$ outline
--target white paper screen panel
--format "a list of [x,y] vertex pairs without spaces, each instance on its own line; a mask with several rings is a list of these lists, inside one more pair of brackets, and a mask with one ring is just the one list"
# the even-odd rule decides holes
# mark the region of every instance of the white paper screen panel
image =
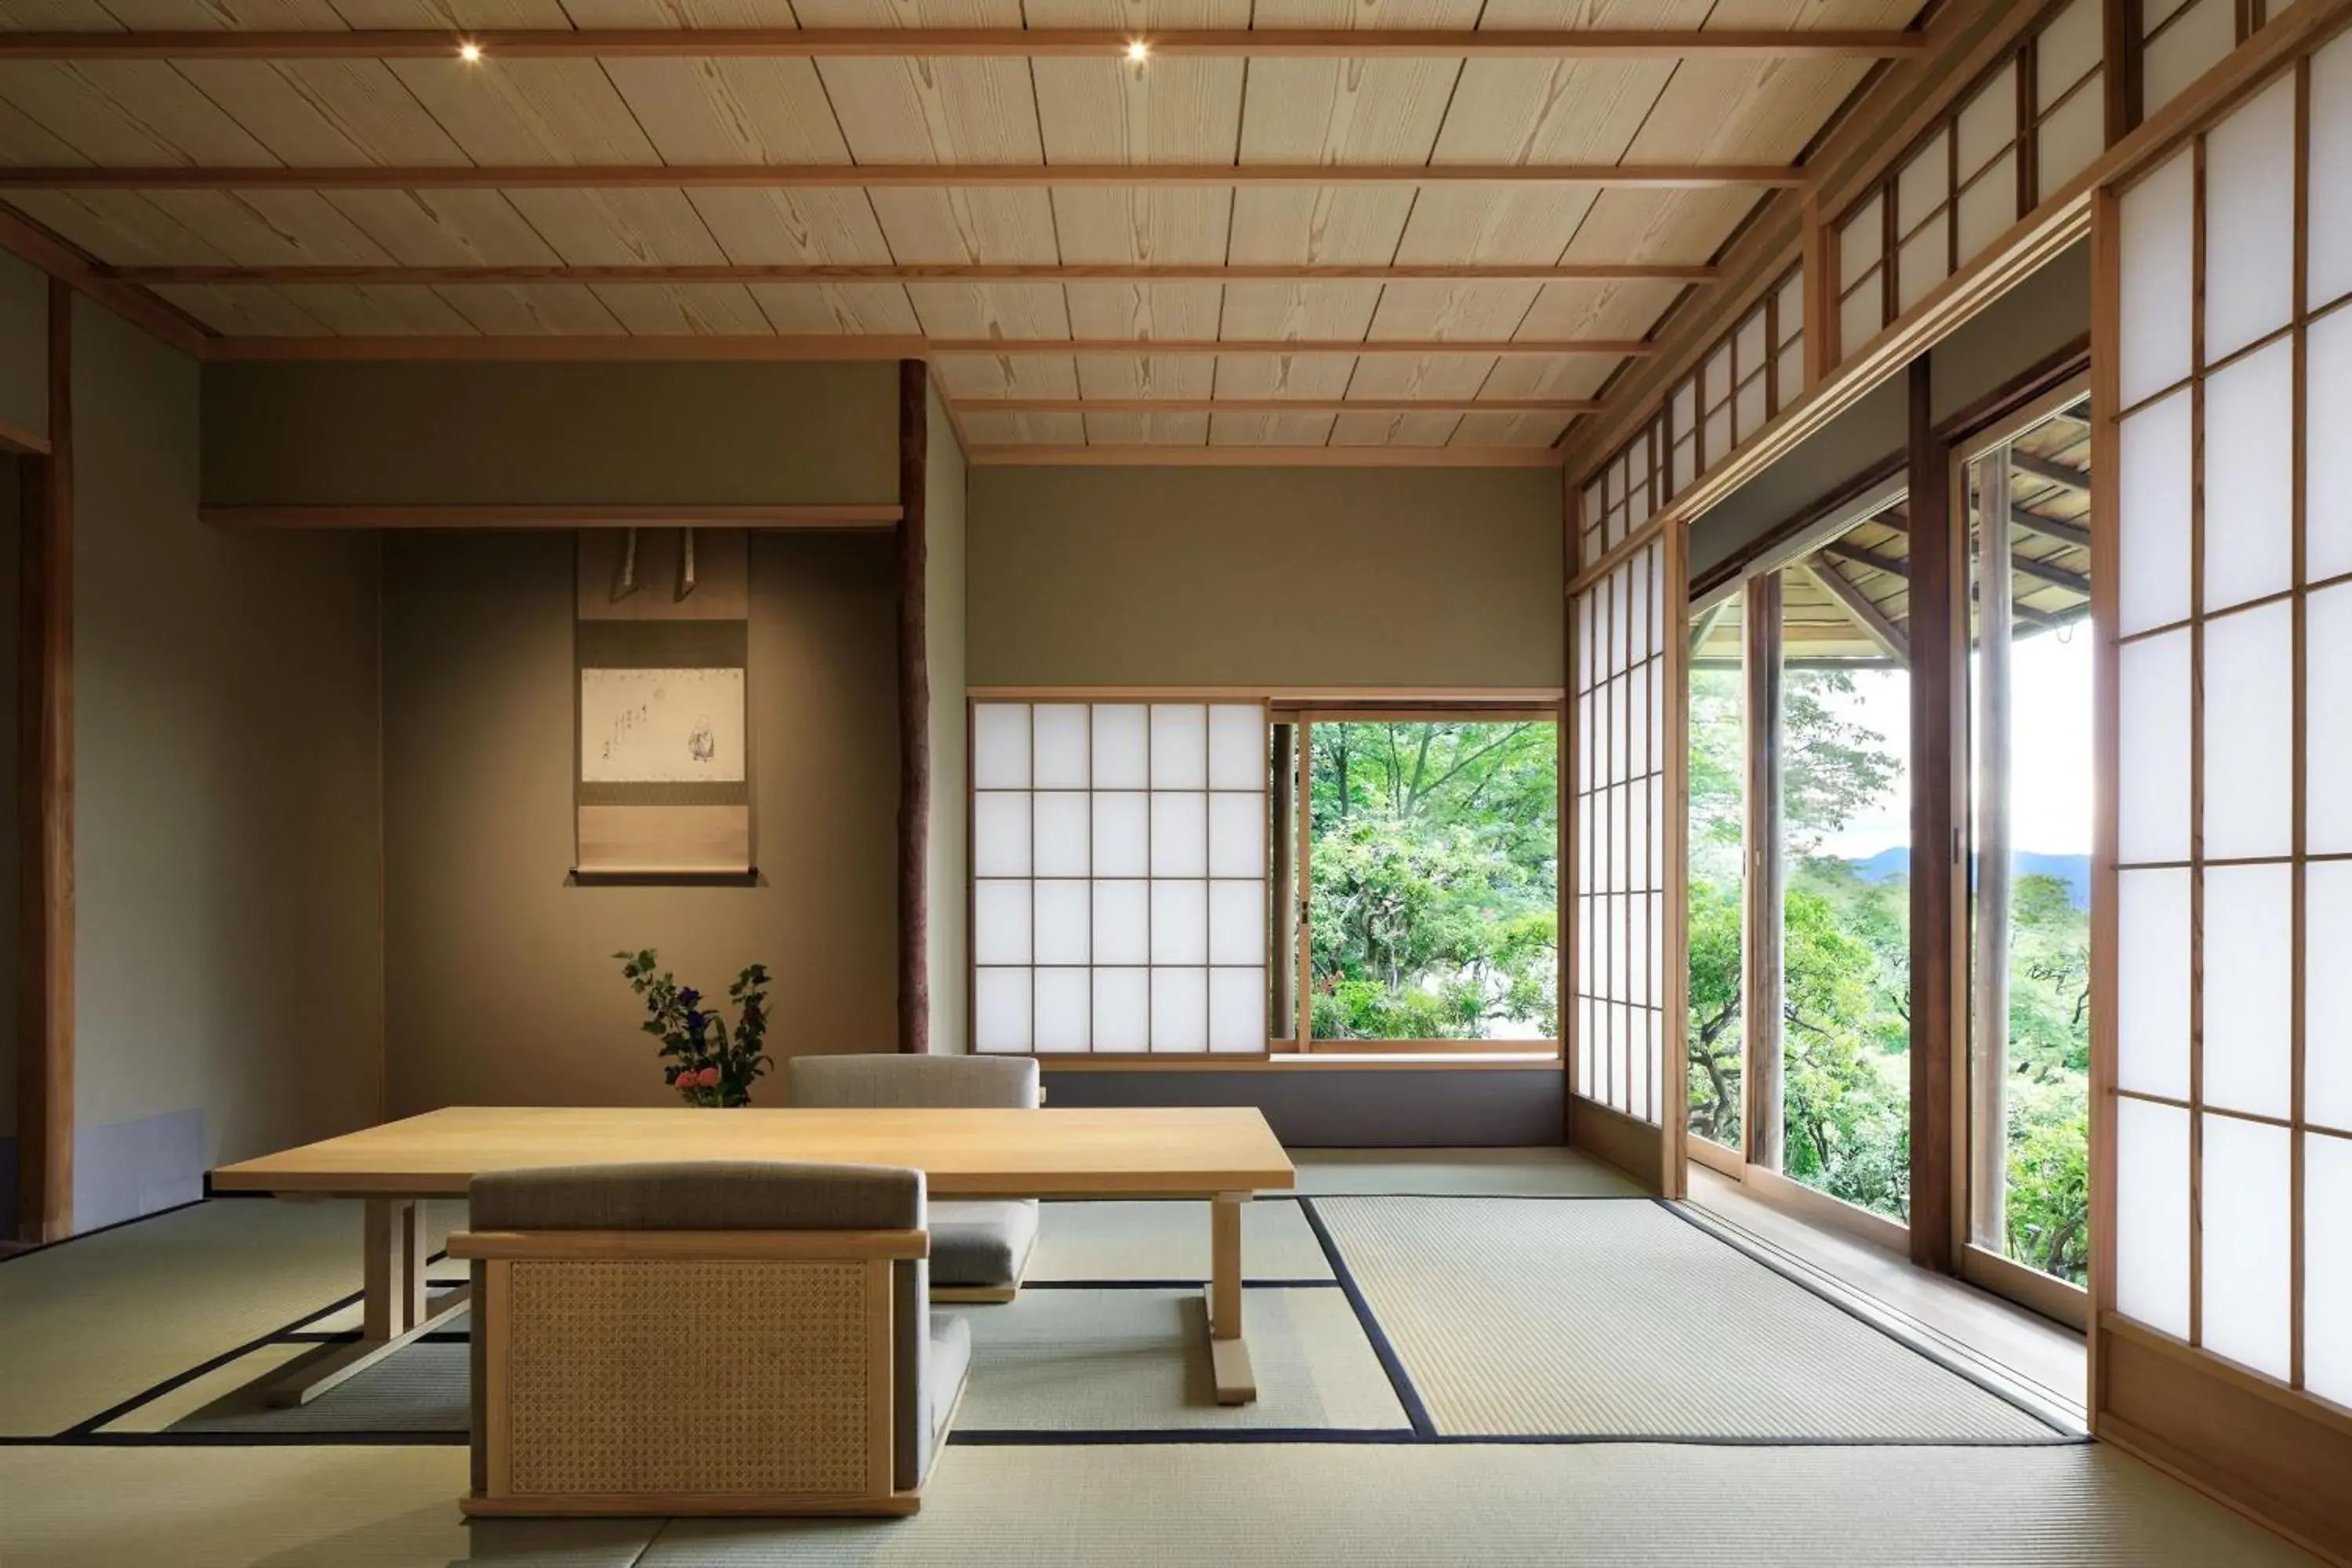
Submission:
[[982,1052],[1056,1054],[1264,1053],[1267,1043],[1267,722],[1262,705],[1235,703],[978,701],[972,710],[973,1047]]
[[1659,1123],[1664,1092],[1660,1059],[1665,995],[1663,917],[1666,889],[1663,700],[1670,672],[1660,629],[1665,626],[1664,542],[1657,541],[1580,593],[1574,607],[1577,640],[1591,655],[1581,660],[1574,698],[1579,747],[1574,807],[1579,825],[1570,985],[1576,1041],[1572,1068],[1576,1093],[1641,1121]]
[[[2352,310],[2326,311],[2316,237],[2303,268],[2295,267],[2297,189],[2303,184],[2317,226],[2324,181],[2344,182],[2352,159],[2320,137],[2323,121],[2352,130],[2352,107],[2320,100],[2352,89],[2352,57],[2339,40],[2304,71],[2285,69],[2123,194],[2116,205],[2116,322],[2102,338],[2121,393],[2103,428],[2116,440],[2116,608],[2105,650],[2114,674],[2116,766],[2102,784],[2116,828],[2114,946],[2096,957],[2114,975],[2116,1134],[2105,1170],[2116,1205],[2115,1306],[2122,1314],[2270,1376],[2341,1399],[2352,1383],[2352,1267],[2338,1263],[2352,1200]],[[2231,44],[2231,6],[2191,0],[2166,18],[2147,54],[2149,110]]]

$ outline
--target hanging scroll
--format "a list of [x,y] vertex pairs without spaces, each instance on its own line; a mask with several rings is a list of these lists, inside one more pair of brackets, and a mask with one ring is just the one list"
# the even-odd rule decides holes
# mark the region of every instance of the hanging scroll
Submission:
[[747,690],[748,616],[747,536],[740,531],[646,527],[580,532],[575,631],[576,756],[576,868],[580,873],[645,877],[749,873],[752,867]]

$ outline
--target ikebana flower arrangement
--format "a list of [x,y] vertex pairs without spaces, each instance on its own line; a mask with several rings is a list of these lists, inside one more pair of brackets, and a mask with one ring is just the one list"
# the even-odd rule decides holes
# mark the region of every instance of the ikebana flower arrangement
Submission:
[[649,1016],[640,1028],[659,1039],[665,1080],[689,1106],[727,1108],[750,1105],[751,1084],[773,1064],[761,1048],[767,1022],[767,986],[771,976],[764,964],[755,963],[743,970],[728,991],[738,1015],[731,1033],[723,1018],[695,988],[678,985],[670,971],[656,973],[656,952],[614,952],[632,990],[645,1000]]

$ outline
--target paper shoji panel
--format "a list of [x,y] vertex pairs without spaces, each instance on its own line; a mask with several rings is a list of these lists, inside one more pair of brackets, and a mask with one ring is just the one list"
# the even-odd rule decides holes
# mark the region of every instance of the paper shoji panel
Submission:
[[2240,40],[2238,0],[2137,0],[2141,45],[2141,95],[2143,114],[2153,114],[2231,51]]
[[[2352,552],[2345,433],[2352,417],[2352,243],[2339,214],[2352,203],[2352,38],[2341,38],[2257,92],[2122,195],[2116,206],[2117,584],[2111,652],[2116,678],[2116,1306],[2124,1314],[2296,1387],[2352,1403]],[[2149,97],[2234,41],[2229,5],[2150,5]],[[2309,115],[2308,162],[2298,167],[2298,117]],[[2304,237],[2294,232],[2299,204],[2315,216]]]
[[1667,656],[1664,582],[1665,543],[1662,540],[1642,548],[1578,596],[1573,647],[1576,871],[1571,967],[1575,1041],[1572,1067],[1575,1092],[1643,1121],[1660,1123],[1664,1094],[1660,1063],[1665,1028],[1664,920],[1668,878],[1664,737],[1666,685],[1673,673]]
[[2105,150],[2103,45],[2100,0],[2072,0],[2040,30],[2031,52],[2031,118],[2033,154],[2032,201],[2037,204],[2056,195]]
[[1837,219],[1838,358],[1849,357],[1951,275],[1975,259],[2038,203],[2058,193],[2105,150],[2101,0],[2072,0],[2054,10],[2032,36],[1990,68],[1953,111],[1921,134],[1889,174]]
[[1256,704],[985,702],[974,704],[972,800],[974,1048],[998,1053],[1262,1053],[1266,1047],[1268,731],[1264,709]]
[[1667,394],[1657,415],[1604,465],[1584,490],[1584,534],[1579,559],[1588,565],[1636,531],[1654,511],[1689,488],[1801,395],[1803,378],[1803,292],[1801,269],[1791,268],[1730,329],[1709,347],[1694,371]]

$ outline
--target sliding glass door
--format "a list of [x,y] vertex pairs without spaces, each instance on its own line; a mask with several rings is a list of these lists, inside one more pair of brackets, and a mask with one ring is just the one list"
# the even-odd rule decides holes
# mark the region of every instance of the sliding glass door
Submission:
[[1768,1186],[1784,1181],[1900,1226],[1907,1219],[1909,1194],[1909,546],[1902,500],[1882,498],[1810,532],[1788,556],[1705,599],[1690,627],[1689,1128],[1700,1160]]
[[2060,394],[1969,460],[1971,651],[1969,668],[1970,900],[1966,1114],[1967,1271],[1985,1283],[2022,1295],[2042,1310],[2079,1321],[2091,1253],[2089,1188],[2090,900],[2094,844],[2094,644],[2090,625],[2091,426],[2089,404],[2078,387]]

